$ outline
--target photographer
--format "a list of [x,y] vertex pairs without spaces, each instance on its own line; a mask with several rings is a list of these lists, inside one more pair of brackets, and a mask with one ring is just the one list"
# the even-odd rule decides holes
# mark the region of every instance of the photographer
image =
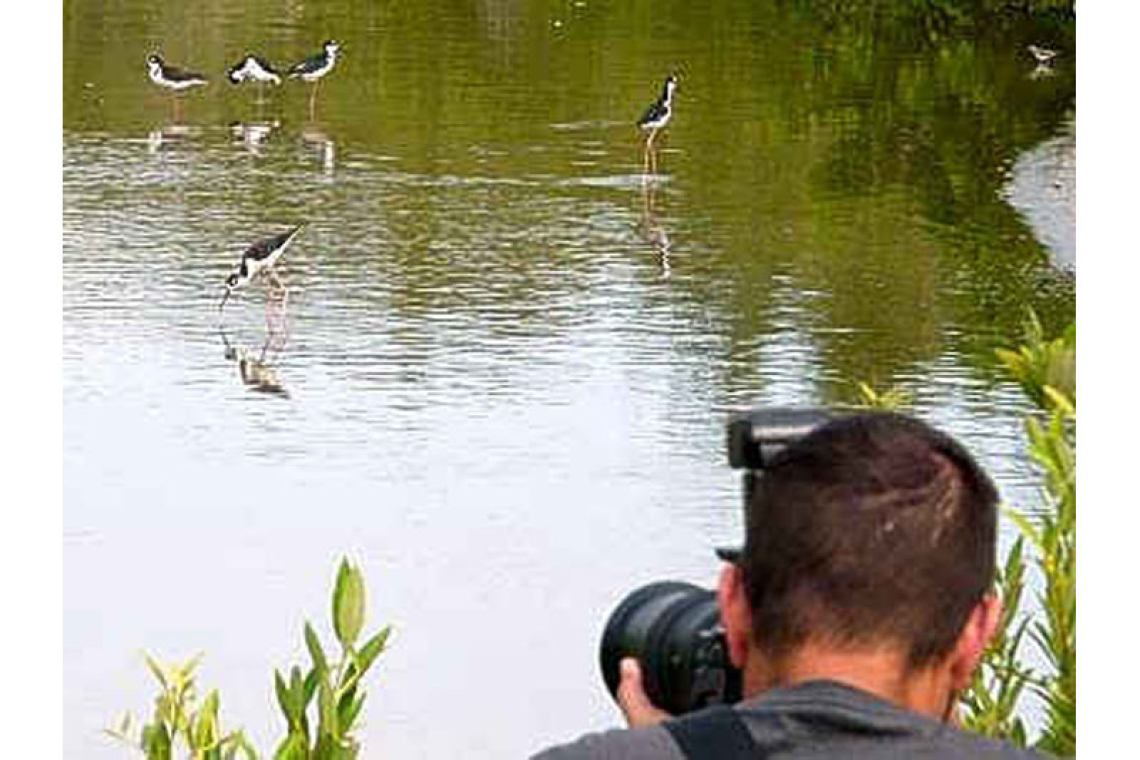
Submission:
[[675,719],[649,702],[637,661],[623,659],[617,697],[631,729],[592,734],[535,756],[543,760],[590,758],[681,760],[685,758],[997,758],[1040,757],[1034,753],[958,729],[953,720],[958,692],[967,686],[1000,620],[1000,604],[991,591],[995,568],[997,491],[989,478],[957,442],[917,420],[891,413],[865,413],[839,417],[819,426],[775,454],[755,479],[746,507],[745,547],[722,571],[716,597],[729,659],[741,674],[743,700],[733,706],[700,710]]

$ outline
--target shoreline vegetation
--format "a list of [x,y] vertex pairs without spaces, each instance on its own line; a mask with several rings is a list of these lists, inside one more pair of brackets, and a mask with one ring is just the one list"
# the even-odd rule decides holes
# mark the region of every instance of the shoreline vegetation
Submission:
[[[1025,343],[1017,351],[999,350],[998,355],[1008,372],[1040,410],[1025,420],[1027,450],[1043,481],[1044,509],[1031,514],[1013,505],[1005,505],[1005,513],[1020,533],[999,569],[997,585],[1005,606],[1001,630],[963,700],[968,713],[964,725],[981,733],[1004,738],[1063,757],[1076,756],[1076,328],[1073,322],[1057,337],[1047,338],[1039,320],[1032,313],[1027,322]],[[1038,731],[1031,732],[1024,715],[1031,701],[1039,705],[1044,714]],[[1029,612],[1022,598],[1028,586],[1027,571],[1037,576],[1033,584],[1037,613]],[[1045,663],[1043,668],[1029,665],[1030,661]]]
[[[997,349],[998,360],[1038,410],[1025,419],[1025,447],[1043,484],[1042,509],[1031,512],[1017,505],[1002,504],[1002,515],[1013,523],[1019,535],[998,564],[994,587],[1004,605],[998,632],[968,689],[961,695],[959,721],[969,730],[1062,757],[1074,757],[1076,753],[1076,325],[1071,322],[1058,336],[1048,338],[1039,318],[1031,311],[1026,321],[1023,343],[1017,350]],[[913,401],[910,393],[897,389],[878,391],[866,383],[857,383],[857,407],[903,410]],[[1032,588],[1036,597],[1033,604],[1026,600],[1025,591]]]
[[[366,591],[363,573],[346,559],[342,559],[336,576],[331,603],[333,629],[340,648],[339,659],[331,660],[312,625],[306,620],[302,636],[311,661],[307,669],[293,664],[285,673],[274,671],[274,691],[286,724],[286,733],[271,756],[276,760],[349,760],[359,756],[361,746],[354,733],[360,724],[366,695],[362,680],[381,653],[385,651],[392,627],[386,626],[358,645],[365,620]],[[105,730],[110,736],[142,750],[148,760],[166,760],[182,756],[180,746],[195,760],[251,760],[261,757],[242,730],[223,730],[220,715],[220,696],[216,688],[199,700],[195,671],[202,655],[196,655],[183,664],[164,664],[146,654],[146,663],[160,686],[151,720],[140,724],[127,712],[115,727]]]

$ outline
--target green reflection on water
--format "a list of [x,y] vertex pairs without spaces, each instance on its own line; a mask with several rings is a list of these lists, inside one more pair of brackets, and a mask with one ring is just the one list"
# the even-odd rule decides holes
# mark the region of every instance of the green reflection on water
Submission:
[[[928,364],[947,354],[993,380],[992,347],[1015,341],[1027,305],[1054,327],[1075,315],[1074,281],[1050,268],[1046,253],[999,194],[1015,156],[1055,133],[1074,106],[1075,70],[1071,54],[1049,77],[1033,78],[1024,46],[1043,30],[1009,25],[988,38],[948,34],[924,17],[879,19],[826,4],[775,3],[545,2],[111,3],[70,0],[64,3],[64,141],[85,133],[135,140],[173,120],[170,98],[147,81],[143,60],[151,50],[212,77],[209,87],[186,95],[179,118],[188,125],[219,128],[235,122],[274,121],[282,134],[335,149],[336,161],[384,160],[391,171],[422,178],[530,182],[530,187],[453,195],[431,183],[406,186],[398,203],[414,213],[387,218],[397,241],[437,241],[451,224],[494,225],[504,233],[498,255],[514,273],[506,297],[537,307],[546,270],[534,262],[547,248],[518,242],[511,231],[550,221],[529,219],[518,194],[594,209],[611,204],[639,215],[640,139],[632,125],[670,70],[681,74],[676,117],[662,140],[661,170],[669,177],[654,194],[654,215],[674,243],[669,291],[689,306],[684,317],[721,337],[720,381],[726,388],[751,387],[755,350],[768,337],[791,329],[812,345],[822,369],[816,381],[823,397],[842,394],[845,380],[922,376]],[[343,59],[319,91],[314,122],[308,121],[306,86],[290,82],[257,103],[251,90],[228,85],[223,72],[249,49],[283,67],[312,53],[329,37],[344,41]],[[296,207],[296,185],[275,185],[274,170],[293,170],[287,154],[265,151],[243,187],[216,188],[219,195],[254,219]],[[447,293],[456,269],[440,269],[402,281],[397,267],[385,304],[393,310],[463,308]],[[327,220],[357,197],[351,191],[316,188],[312,197]],[[419,242],[390,254],[397,263],[423,249]],[[566,260],[571,269],[590,266],[581,257]],[[363,280],[370,264],[363,257],[355,265]]]

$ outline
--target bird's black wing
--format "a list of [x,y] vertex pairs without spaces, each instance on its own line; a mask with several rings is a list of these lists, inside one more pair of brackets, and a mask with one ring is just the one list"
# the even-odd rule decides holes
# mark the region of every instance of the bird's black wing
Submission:
[[665,109],[662,103],[658,101],[649,106],[641,118],[637,122],[638,125],[643,125],[649,122],[655,121],[665,115]]
[[289,75],[294,76],[310,72],[320,68],[324,60],[323,54],[317,54],[306,59],[296,64],[289,69]]
[[173,81],[196,79],[206,81],[205,77],[198,73],[167,64],[163,65],[163,73],[166,78]]
[[265,71],[270,74],[279,75],[279,72],[266,61],[266,60],[259,56],[251,55],[254,61]]
[[271,253],[287,243],[291,237],[296,234],[305,224],[300,224],[285,232],[262,240],[250,246],[245,252],[242,257],[243,261],[251,259],[260,261],[268,257]]

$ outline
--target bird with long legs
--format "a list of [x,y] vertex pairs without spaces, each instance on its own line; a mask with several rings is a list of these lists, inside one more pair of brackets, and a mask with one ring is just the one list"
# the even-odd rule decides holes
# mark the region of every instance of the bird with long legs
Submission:
[[638,127],[647,133],[644,149],[644,172],[656,174],[657,163],[653,144],[658,132],[666,126],[672,118],[674,94],[678,83],[678,77],[672,73],[665,81],[661,94],[655,102],[651,104],[637,123]]
[[231,294],[261,275],[265,275],[283,294],[283,303],[287,301],[289,291],[281,282],[273,268],[288,247],[304,227],[306,223],[301,223],[290,230],[260,241],[245,250],[237,267],[225,280],[225,292],[218,308],[220,313]]
[[309,111],[310,119],[313,119],[316,93],[319,86],[319,81],[332,70],[335,65],[340,48],[340,43],[334,40],[329,40],[324,43],[322,52],[307,58],[291,67],[288,72],[289,78],[300,78],[304,81],[312,84],[309,103]]
[[175,66],[166,63],[161,56],[153,52],[147,59],[149,79],[156,84],[175,93],[175,121],[180,117],[181,100],[179,94],[190,89],[208,84],[208,80],[203,75]]

